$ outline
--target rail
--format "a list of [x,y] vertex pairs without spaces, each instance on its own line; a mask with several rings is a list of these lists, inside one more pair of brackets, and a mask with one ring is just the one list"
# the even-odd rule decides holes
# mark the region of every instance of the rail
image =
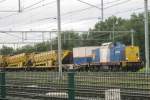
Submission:
[[[59,76],[57,72],[27,72],[22,71],[18,72],[0,72],[0,97],[2,100],[4,99],[8,99],[19,100],[15,98],[18,98],[22,100],[28,99],[30,100],[34,99],[41,100],[41,99],[48,100],[79,100],[130,100],[150,100],[150,74],[145,75],[144,73],[138,73],[116,72],[73,72],[75,71],[68,72],[64,72],[63,75],[62,79],[59,79]],[[112,93],[113,97],[110,95]],[[115,97],[117,98],[112,98]]]

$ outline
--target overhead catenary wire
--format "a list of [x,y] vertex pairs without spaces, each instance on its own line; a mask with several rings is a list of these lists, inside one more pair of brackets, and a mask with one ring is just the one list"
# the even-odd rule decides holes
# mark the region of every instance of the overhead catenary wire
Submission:
[[[44,4],[41,6],[42,5],[29,9],[26,8],[27,10],[26,10],[21,13],[27,12],[27,11],[31,11],[57,2],[56,1],[51,1],[51,2]],[[74,11],[67,12],[66,14],[72,14],[73,13],[84,11],[88,10],[94,7],[93,6],[88,7]],[[7,16],[4,16],[4,17],[0,18],[0,21],[1,19],[4,19],[12,16],[18,15],[18,13],[11,14]],[[125,3],[125,2],[123,2],[116,5],[116,4],[103,9],[107,9],[114,6],[116,6],[120,4]],[[94,6],[99,6],[99,4]],[[38,4],[39,2],[34,4]],[[129,1],[129,0],[126,0],[126,1]],[[28,8],[29,8],[29,5]],[[31,7],[31,5],[30,6]],[[41,2],[40,3],[41,3]]]
[[[94,6],[90,7],[84,9],[78,10],[71,12],[67,12],[65,15],[74,13],[87,10],[93,8],[93,7]],[[43,18],[45,19],[36,20],[38,21],[47,20],[51,18]],[[12,14],[5,17],[6,19],[6,17],[10,17],[14,15],[17,15],[18,13],[14,14]],[[38,7],[42,7],[40,6],[30,9],[30,11],[38,8]],[[50,4],[55,2],[53,1],[51,2],[50,3]],[[37,4],[42,2],[37,2],[39,3],[34,3]],[[41,6],[46,6],[44,5],[43,5]],[[1,19],[3,19],[2,17]],[[33,6],[33,5],[32,4],[32,6]],[[31,6],[30,5],[30,7],[31,7]],[[106,9],[106,8],[105,7],[105,9]]]
[[[122,11],[117,12],[113,14],[109,14],[109,15],[113,15],[116,14],[114,15],[119,14],[120,14],[133,11],[142,10],[144,8],[140,7],[135,9],[130,9],[120,12]],[[75,21],[75,22],[80,21],[88,20],[93,19],[98,19],[98,17],[93,18],[95,17],[91,18],[84,18],[86,19],[83,18]],[[150,7],[150,6],[149,5],[149,7]]]
[[[143,7],[139,7],[139,8],[132,9],[128,9],[123,11],[118,11],[114,13],[110,14],[109,12],[109,15],[115,15],[122,14],[134,11],[143,10]],[[150,7],[150,6],[149,5],[149,7]],[[108,13],[107,12],[107,14],[108,14]]]
[[132,0],[126,0],[121,2],[120,2],[106,7],[103,8],[106,9],[113,7],[118,6],[119,6],[119,5],[127,3],[128,2]]
[[[5,34],[7,32],[7,33],[10,33],[13,32],[14,33],[15,32],[15,33],[24,33],[27,32],[28,33],[28,32],[32,32],[32,33],[38,33],[38,32],[41,32],[42,33],[42,32],[46,32],[49,33],[50,31],[5,31]],[[107,33],[107,34],[112,33],[112,31],[91,31],[92,33],[94,32],[94,33],[103,33],[103,34],[99,34],[99,36],[106,35],[105,33]],[[122,33],[130,33],[131,31],[115,31],[116,33],[119,33],[122,34]],[[73,31],[73,32],[82,32],[82,33],[89,32],[89,31]],[[28,42],[27,40],[29,40],[29,39],[26,39],[26,41],[22,41],[23,44],[24,42]],[[87,39],[87,40],[94,40],[94,39]],[[61,31],[61,32],[67,32],[67,31]],[[51,31],[51,32],[56,32],[56,31]],[[35,40],[39,40],[39,39],[35,39]],[[4,33],[4,31],[3,32],[1,31],[2,33]],[[31,40],[33,40],[32,38]],[[40,40],[42,40],[41,38]],[[19,41],[20,43],[21,41]],[[10,43],[9,41],[8,43]],[[68,39],[68,40],[70,40]],[[68,31],[69,32],[69,31]],[[77,40],[77,39],[76,39]],[[15,42],[15,41],[14,41]],[[5,43],[5,42],[4,42]],[[7,43],[7,42],[6,43]]]
[[0,0],[0,3],[2,3],[7,0]]
[[[128,12],[135,11],[143,9],[141,6],[140,8],[130,9],[120,12],[121,11],[114,13],[117,14],[124,13]],[[149,5],[149,7],[150,7],[150,6]]]
[[41,43],[41,41],[35,41],[37,42],[33,41],[22,41],[24,42],[20,41],[15,41],[11,42],[5,41],[1,41],[0,44],[28,44]]
[[[112,14],[114,15],[114,14],[117,15],[115,14],[120,14],[128,12],[135,11],[143,9],[142,7],[134,9],[129,9],[124,11],[120,11]],[[92,17],[94,18],[89,17],[91,18],[85,18],[84,20],[84,18],[77,20],[75,20],[75,22],[80,21],[94,19],[98,19],[100,17],[94,17],[96,18]],[[46,18],[40,19],[36,21],[33,22],[35,22],[39,21],[50,20],[56,17],[52,17],[50,18]],[[62,14],[62,16],[76,12],[80,11],[78,10],[77,10],[73,12],[70,12]],[[54,22],[56,21],[52,21],[50,22]],[[113,15],[111,14],[109,14],[109,15]],[[150,6],[149,5],[149,7],[150,7]]]
[[[49,2],[45,4],[39,6],[29,9],[26,8],[21,14],[23,14],[27,12],[29,12],[36,9],[46,6],[50,5],[51,4],[56,3],[56,1],[53,1]],[[16,13],[13,13],[6,16],[0,18],[0,20],[1,20],[14,16],[19,14],[17,10]]]
[[[86,8],[74,10],[75,11],[71,11],[61,14],[61,16],[63,16],[68,15],[74,13],[82,12],[90,9],[94,7],[86,7]],[[54,17],[42,18],[44,19],[38,19],[34,21],[33,21],[30,23],[34,22],[32,23],[39,22],[52,19],[56,19],[56,16],[52,16]],[[5,18],[8,17],[9,17],[19,14],[17,13],[13,14],[12,14],[5,17]],[[0,18],[0,20],[2,19],[4,18]],[[27,24],[31,24],[29,23],[31,22],[27,23]],[[50,2],[53,3],[55,2]],[[31,9],[30,8],[30,10],[31,10]],[[25,12],[25,11],[24,10],[24,12]]]
[[[81,11],[85,11],[91,8],[92,8],[94,7],[89,7],[86,9],[82,9],[75,12],[70,11],[72,12],[68,12],[64,15],[67,15],[80,12]],[[38,19],[37,22],[42,22],[40,21],[50,20],[54,18],[55,20],[55,17],[50,17],[52,18],[48,18]],[[37,20],[33,21],[31,22],[36,22],[36,21]],[[31,7],[31,9],[35,9],[34,8]],[[36,10],[37,7],[35,7]],[[130,0],[125,0],[128,1]],[[113,5],[116,6],[118,5]],[[124,13],[123,11],[122,13]],[[120,1],[121,0],[119,0],[119,1]],[[114,1],[114,3],[115,3],[115,2]],[[46,2],[46,4],[47,4],[47,3]],[[120,4],[119,3],[119,5],[120,5]],[[41,5],[41,7],[42,7],[42,6]],[[106,8],[105,7],[105,9],[106,9]],[[62,16],[63,16],[63,15],[62,14]]]
[[[130,9],[122,11],[117,11],[119,12],[113,13],[114,16],[114,14],[117,15],[115,14],[120,14],[129,12],[133,11],[142,10],[144,8],[140,7],[135,9]],[[62,16],[74,13],[76,13],[81,10],[83,10],[83,11],[88,9],[92,7],[87,7],[89,8],[77,10],[70,12],[69,12],[62,14]],[[55,19],[56,16],[50,18],[46,18],[40,19],[33,21],[31,22],[33,23],[47,20]],[[56,21],[51,21],[51,23],[54,22]],[[113,14],[109,14],[110,15],[112,15]],[[85,21],[87,19],[86,17]],[[83,18],[82,20],[84,20]],[[29,22],[28,24],[30,24]],[[149,7],[150,7],[150,6],[149,5]],[[107,14],[107,13],[106,12],[106,14]],[[96,18],[95,17],[95,19],[96,19]],[[80,18],[80,20],[81,20],[81,19]]]
[[[101,10],[101,12],[102,18],[101,18],[103,22],[104,9],[104,5],[103,0],[101,2],[101,8],[99,8],[99,7],[89,3],[81,0],[76,0],[78,1],[85,4],[89,5],[89,6],[97,8],[97,9]],[[115,4],[111,6],[109,6],[106,8],[105,9],[112,7],[115,5],[116,7],[116,5],[124,3],[125,2],[120,2],[122,3]],[[127,2],[131,0],[126,0],[128,1],[124,1]],[[112,2],[111,1],[111,3],[112,3]],[[106,4],[106,3],[105,2],[105,4]]]
[[[115,14],[116,15],[129,12],[134,11],[141,10],[143,8],[135,8],[137,9],[133,9],[122,11],[121,13],[121,11],[114,13],[113,12],[113,16]],[[77,20],[73,21],[76,22],[88,20],[100,19],[98,18],[100,17],[94,17],[96,18],[92,17],[94,18],[90,17],[89,18],[85,18],[84,20],[84,18]],[[31,22],[33,23],[37,22],[40,21],[38,22],[42,21],[56,19],[52,17],[51,18],[47,18],[41,19],[34,21]],[[51,23],[56,22],[54,20],[52,21],[49,22]],[[69,22],[65,23],[63,25],[68,23],[69,25]],[[112,15],[112,14],[108,14],[111,15]],[[107,14],[107,13],[106,12],[106,14]],[[71,22],[70,21],[70,23],[71,23]],[[29,23],[28,22],[28,24],[29,24]],[[49,27],[48,26],[48,28],[49,28]]]
[[[67,12],[60,15],[63,16],[68,15],[74,13],[82,12],[93,8],[93,6],[89,6],[91,7],[82,8],[84,9],[79,9],[72,11]],[[54,17],[42,18],[44,19],[38,19],[34,21],[31,22],[38,22],[52,19],[56,19],[56,16],[52,16]],[[97,4],[96,6],[98,6]]]
[[1,33],[6,34],[13,37],[18,38],[22,38],[16,35],[5,32],[0,32],[1,35]]
[[5,11],[5,13],[12,12],[19,12],[16,10],[12,11],[14,10],[0,10],[0,12],[4,13]]
[[26,9],[27,9],[39,4],[45,1],[46,0],[41,0],[37,2],[26,7],[23,8]]
[[56,3],[56,1],[53,1],[46,3],[35,7],[30,9],[24,10],[26,11],[30,11],[43,7],[47,6],[51,4]]
[[[49,31],[42,30],[44,31],[40,30],[42,31],[32,30],[31,31],[25,30],[20,31],[22,30],[0,30],[0,33],[40,33],[44,32],[45,33],[49,33],[50,32],[55,34],[56,32],[57,34],[57,30],[53,31],[49,30]],[[93,31],[91,32],[99,33],[112,33],[112,31]],[[129,33],[132,31],[116,31],[114,32],[119,33],[126,32],[124,33]],[[79,31],[72,31],[75,32],[90,32],[90,31],[81,30]],[[69,31],[60,31],[63,32],[71,32]]]
[[5,43],[7,41],[12,42],[12,38],[14,38],[13,41],[15,40],[16,42],[19,38],[20,40],[20,37],[17,37],[13,35],[5,33],[0,33],[2,35],[0,37],[1,41],[0,42],[4,41],[2,42]]
[[[92,6],[81,9],[76,10],[64,13],[60,16],[63,16],[68,15],[74,13],[82,12],[93,8],[93,7],[97,7],[99,5],[93,5],[95,6],[90,5]],[[103,9],[107,9],[111,7],[119,5],[125,3],[129,1],[132,1],[130,0],[126,0],[126,1],[113,5],[105,8]],[[56,18],[56,16],[47,18],[39,19],[36,21],[42,21],[43,19],[43,21]],[[77,0],[80,1],[82,0]],[[97,8],[100,9],[102,8]],[[35,20],[34,22],[36,22]]]
[[[13,12],[19,12],[16,10],[0,10],[0,12],[4,13]],[[8,0],[0,0],[0,3],[2,3]]]
[[[78,10],[67,12],[67,14],[74,12],[73,13],[87,10],[92,8],[95,7],[99,9],[102,9],[98,7],[99,5],[100,4],[95,5],[89,4],[91,3],[83,2],[86,3],[92,7],[88,7],[81,9]],[[57,3],[56,2],[55,0],[53,1],[52,1],[48,3],[41,5],[43,6],[38,6],[34,8],[29,9],[29,11],[39,8],[46,6],[53,3]],[[124,3],[126,2],[122,2],[116,5],[114,5],[112,6],[116,6],[120,4]],[[127,0],[125,1],[129,1],[131,0]],[[77,0],[80,1],[82,0]],[[108,3],[103,3],[106,4]],[[107,9],[106,7],[105,9]],[[44,0],[44,1],[45,1],[46,0]],[[119,1],[120,1],[121,0],[119,0]]]
[[[100,18],[98,17],[86,17],[88,18],[83,18],[75,20],[69,21],[64,21],[66,22],[61,24],[63,25],[66,25],[72,23],[76,23],[84,21],[93,20],[98,20]],[[49,27],[51,26],[47,27],[47,28],[51,28]]]
[[98,9],[102,9],[100,8],[99,7],[89,3],[81,0],[76,0],[80,2],[88,5],[94,7]]
[[[109,6],[107,7],[104,8],[106,9],[116,6],[126,3],[132,0],[127,0],[120,2]],[[98,9],[102,9],[99,7],[98,6],[100,5],[94,5],[87,2],[80,0],[76,0],[82,3],[86,4],[92,7],[94,7]],[[116,0],[116,1],[105,3],[104,4],[114,3],[122,0]]]
[[[28,12],[36,9],[39,8],[52,4],[57,2],[55,1],[51,1],[51,2],[44,4],[41,6],[40,6],[26,10],[21,13],[22,14],[26,12]],[[19,14],[20,13],[14,13],[10,14],[6,16],[0,18],[0,20],[8,18]],[[16,12],[18,12],[17,10]],[[42,19],[41,18],[41,20],[42,20]]]
[[[101,40],[105,40],[105,38],[102,39],[102,35],[103,36],[105,36],[109,34],[110,33],[106,34],[102,34],[98,35],[101,37],[101,39],[92,39],[95,37],[91,38],[81,39],[79,38],[73,39],[69,38],[67,39],[63,39],[61,40],[74,41],[80,41],[78,40],[85,41],[94,41]],[[18,41],[21,43],[32,43],[32,41],[38,40],[36,41],[42,42],[44,40],[42,39],[26,39],[26,41]],[[119,35],[114,38],[116,38],[126,36],[128,34],[121,34],[123,35]],[[7,44],[11,44],[14,43],[12,44],[16,43],[18,43],[14,41],[15,42],[7,42],[6,43]],[[50,39],[45,39],[47,41]],[[4,43],[6,42],[4,42],[0,42],[0,43]],[[56,38],[55,40],[57,40]],[[30,41],[29,42],[29,40],[30,40]]]
[[106,4],[110,4],[115,3],[120,1],[122,0],[115,0],[113,1],[105,2],[104,5]]
[[[98,17],[85,17],[87,18],[82,18],[75,20],[72,21],[74,22],[76,22],[89,20],[101,19]],[[46,20],[52,20],[54,21],[49,21],[52,23],[56,21],[52,19],[56,19],[53,17],[50,18],[40,19],[33,22],[31,23],[34,23]],[[67,22],[69,21],[65,21],[65,24],[69,23],[73,22],[71,21]],[[62,19],[63,19],[63,18],[62,17]],[[64,23],[63,24],[64,26]]]
[[[73,23],[77,22],[84,21],[84,22],[81,23],[85,23],[86,20],[87,21],[98,20],[100,18],[98,17],[85,17],[87,18],[83,18],[71,21],[65,21],[65,23],[62,23],[62,25],[66,25],[72,23],[73,21]],[[48,28],[48,29],[53,27],[54,26],[49,26],[44,28]],[[50,23],[56,22],[54,21],[50,21]]]
[[[11,42],[10,40],[9,42],[3,41],[0,42],[0,44],[27,44],[27,43],[31,43],[31,44],[34,43],[35,41],[39,41],[37,42],[38,43],[38,42],[42,42],[42,39],[26,39],[26,41],[21,41],[21,40],[20,41],[13,41]],[[97,41],[97,40],[102,40],[102,39],[64,39],[68,41],[78,41],[81,40],[81,41]],[[100,37],[101,35],[106,35],[105,33],[109,34],[109,32],[111,32],[111,31],[92,31],[93,32],[99,33],[100,32],[101,33],[101,32],[105,32],[103,34],[99,34]],[[118,33],[126,32],[129,33],[130,31],[116,31]],[[76,31],[76,32],[88,32],[88,31]],[[16,31],[16,32],[25,32],[25,31]],[[35,33],[39,31],[34,31]],[[31,32],[31,31],[27,31],[27,32]],[[62,31],[62,32],[66,32],[66,31]],[[106,40],[106,39],[103,39],[103,40]],[[29,41],[29,40],[32,40],[32,41]],[[47,32],[47,31],[44,31]],[[14,32],[14,31],[13,31]],[[42,31],[43,32],[43,31]],[[107,32],[108,32],[108,33]],[[47,39],[48,40],[48,39]],[[63,40],[63,39],[62,40]]]
[[[101,8],[97,6],[99,5],[94,5],[90,3],[80,0],[76,0],[82,3],[86,4],[92,7],[94,7],[98,9],[102,9]],[[103,3],[104,5],[114,3],[121,1],[121,0],[114,0],[116,1],[107,2]],[[119,2],[118,4],[120,4]],[[127,1],[128,1],[129,0],[127,0]],[[123,2],[123,3],[124,3],[125,2]],[[116,4],[115,3],[115,5],[116,5]],[[121,3],[122,3],[122,2],[121,2]]]

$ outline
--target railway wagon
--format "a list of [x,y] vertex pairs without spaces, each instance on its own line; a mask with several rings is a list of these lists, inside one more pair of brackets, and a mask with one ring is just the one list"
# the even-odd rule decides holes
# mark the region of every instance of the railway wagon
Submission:
[[[57,64],[58,60],[58,51],[54,50],[51,51],[38,53],[32,53],[29,58],[29,62],[28,66],[29,68],[29,64],[31,69],[33,68],[33,69],[37,68],[38,69],[57,69],[58,63]],[[71,56],[72,52],[68,50],[63,50],[62,53],[62,63],[64,64],[68,64],[72,63],[70,59],[71,59],[72,55]]]
[[35,53],[30,54],[29,61],[28,60],[29,64],[27,65],[31,65],[29,66],[40,68],[46,66],[44,67],[49,66],[50,67],[54,66],[54,62],[56,61],[56,52],[54,51],[47,51],[49,52]]
[[2,68],[6,66],[6,61],[5,63],[6,59],[6,56],[2,55],[0,55],[0,67]]
[[19,54],[11,56],[7,56],[5,60],[7,65],[6,68],[12,69],[25,68],[27,63],[28,63],[29,55],[31,54],[23,53],[21,54]]
[[[5,56],[1,55],[0,58],[1,69],[2,68],[6,68],[4,69],[12,71],[15,70],[37,70],[41,69],[39,70],[48,69],[58,69],[58,51],[54,50],[52,51],[50,51],[38,53],[25,53],[9,56]],[[72,51],[67,50],[63,50],[62,53],[62,64],[63,62],[64,66],[67,66],[67,64],[71,64],[73,63],[72,56]]]
[[92,61],[92,50],[99,48],[99,46],[90,46],[86,47],[81,47],[73,48],[73,58],[74,64],[78,64],[77,65],[91,63]]

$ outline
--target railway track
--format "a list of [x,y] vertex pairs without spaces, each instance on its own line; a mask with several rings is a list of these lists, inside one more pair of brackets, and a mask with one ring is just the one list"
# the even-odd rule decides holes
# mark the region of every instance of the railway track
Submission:
[[[75,90],[77,100],[88,100],[87,98],[91,98],[90,100],[100,100],[105,98],[105,90],[114,89],[120,89],[120,92],[122,100],[150,100],[150,85],[148,82],[149,78],[147,76],[146,80],[144,76],[139,77],[131,78],[125,78],[129,76],[127,74],[126,77],[113,75],[111,77],[107,77],[110,75],[101,75],[99,76],[95,74],[88,74],[88,76],[84,75],[88,73],[85,73],[80,76],[78,74],[75,78],[76,81]],[[20,73],[14,75],[14,73],[12,73],[6,74],[6,80],[7,94],[8,96],[17,97],[27,97],[32,99],[36,99],[40,98],[40,100],[45,100],[49,98],[51,98],[51,100],[67,100],[68,87],[67,78],[67,74],[64,74],[64,76],[63,80],[59,81],[57,75],[53,73],[46,73],[46,72],[43,74],[39,75],[40,73],[39,72],[35,73],[31,73],[26,72],[26,74],[22,73],[18,72]],[[49,95],[45,95],[48,93],[64,93],[67,95]],[[121,77],[127,80],[129,82],[122,82]]]
[[[60,89],[60,85],[58,85],[50,84],[49,86],[41,87],[35,86],[37,85],[33,86],[34,85],[30,86],[29,85],[27,86],[7,86],[8,95],[15,96],[29,95],[26,97],[30,96],[28,97],[36,98],[42,96],[40,97],[44,97],[44,96],[48,98],[48,97],[50,98],[52,97],[47,96],[46,93],[67,93],[68,89],[66,85],[61,85],[61,87]],[[105,90],[110,89],[115,89],[112,87],[105,87],[99,86],[95,87],[91,86],[76,86],[76,96],[80,97],[84,97],[85,96],[90,98],[95,97],[104,98],[105,94]],[[121,95],[122,97],[137,98],[146,98],[141,100],[149,100],[150,98],[150,90],[142,90],[142,91],[139,89],[128,89],[123,88],[119,89],[121,90]],[[59,97],[59,96],[60,95],[56,96]],[[61,94],[60,97],[61,99]]]

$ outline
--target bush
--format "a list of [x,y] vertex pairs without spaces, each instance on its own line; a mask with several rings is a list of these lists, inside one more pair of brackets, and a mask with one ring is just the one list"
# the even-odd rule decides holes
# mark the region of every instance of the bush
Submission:
[[[140,68],[139,72],[146,72],[146,68],[145,67],[141,69]],[[150,72],[150,67],[148,70],[149,74]]]

